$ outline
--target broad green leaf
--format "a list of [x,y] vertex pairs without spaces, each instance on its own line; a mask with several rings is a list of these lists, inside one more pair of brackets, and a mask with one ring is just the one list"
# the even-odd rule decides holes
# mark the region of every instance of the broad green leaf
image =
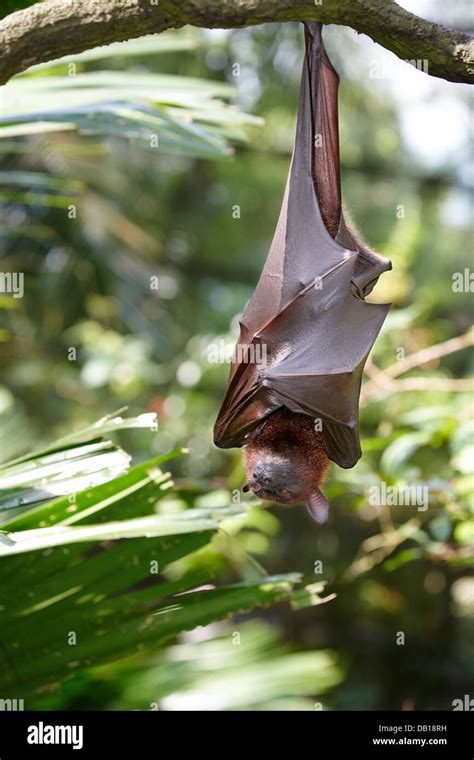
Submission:
[[380,463],[382,472],[390,474],[397,472],[410,458],[419,448],[426,445],[429,441],[429,435],[423,431],[418,432],[406,433],[400,435],[387,447],[382,455]]

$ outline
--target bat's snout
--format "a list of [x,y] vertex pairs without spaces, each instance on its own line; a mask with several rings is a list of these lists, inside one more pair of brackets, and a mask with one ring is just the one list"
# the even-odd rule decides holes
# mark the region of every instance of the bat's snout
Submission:
[[256,482],[261,486],[267,486],[272,483],[272,468],[268,465],[258,463],[255,468],[252,474]]

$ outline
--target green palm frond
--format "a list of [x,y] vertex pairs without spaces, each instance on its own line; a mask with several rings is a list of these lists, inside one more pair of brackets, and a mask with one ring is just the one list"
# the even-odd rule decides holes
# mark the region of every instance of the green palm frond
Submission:
[[[177,451],[131,467],[128,454],[106,437],[111,431],[133,427],[153,427],[153,414],[126,419],[116,413],[31,455],[26,455],[4,466],[0,473],[0,507],[3,523],[0,538],[0,689],[3,694],[14,693],[33,701],[48,688],[57,688],[82,671],[134,654],[152,650],[178,634],[253,608],[283,601],[293,602],[296,608],[322,603],[322,585],[301,587],[299,574],[264,577],[216,587],[209,567],[188,561],[197,550],[204,550],[217,532],[231,520],[244,522],[247,510],[241,505],[195,508],[169,514],[159,512],[160,502],[172,487],[171,476],[159,466],[181,452]],[[84,488],[83,478],[91,480]]]
[[7,138],[57,130],[75,131],[88,136],[124,138],[143,149],[157,149],[204,157],[222,157],[231,153],[230,142],[244,140],[243,126],[262,123],[257,118],[244,113],[224,102],[233,96],[234,88],[228,83],[140,71],[86,71],[87,64],[116,56],[154,55],[172,50],[185,49],[193,44],[189,37],[172,33],[94,49],[76,56],[33,67],[25,74],[17,76],[1,89],[0,137]]
[[[181,642],[146,660],[143,667],[134,672],[129,664],[123,666],[122,676],[123,690],[111,706],[115,709],[206,710],[315,710],[315,695],[319,699],[343,680],[343,668],[334,653],[326,650],[299,652],[289,650],[270,626],[262,621],[253,620],[218,626],[218,630],[204,630],[199,640],[193,640],[192,634],[183,637]],[[102,677],[110,678],[110,668],[106,666],[93,674],[98,682]]]
[[111,432],[131,428],[151,428],[155,423],[155,415],[147,414],[134,418],[126,418],[110,415],[93,425],[62,438],[51,447],[18,458],[0,467],[0,524],[5,523],[6,518],[2,511],[31,506],[38,503],[50,500],[59,495],[74,494],[109,481],[127,471],[131,458],[121,448],[103,437]]

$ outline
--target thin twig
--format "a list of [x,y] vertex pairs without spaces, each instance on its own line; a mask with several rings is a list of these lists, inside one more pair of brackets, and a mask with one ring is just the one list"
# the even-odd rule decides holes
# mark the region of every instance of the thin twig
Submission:
[[364,384],[361,393],[361,404],[365,403],[374,396],[378,399],[398,392],[419,391],[474,392],[474,381],[470,379],[461,379],[426,377],[417,377],[395,380],[398,376],[423,365],[468,347],[474,345],[474,332],[470,330],[463,335],[417,351],[382,370],[369,358],[366,364],[365,371],[370,380]]
[[386,368],[383,372],[391,377],[396,377],[412,369],[463,349],[474,345],[474,330],[469,330],[465,334],[420,350],[411,354]]

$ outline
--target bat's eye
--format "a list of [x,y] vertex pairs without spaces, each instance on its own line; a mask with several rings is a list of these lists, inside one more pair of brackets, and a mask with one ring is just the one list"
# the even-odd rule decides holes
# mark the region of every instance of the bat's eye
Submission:
[[287,497],[288,499],[291,495],[291,494],[288,490],[284,489],[281,492],[281,496],[286,499]]

